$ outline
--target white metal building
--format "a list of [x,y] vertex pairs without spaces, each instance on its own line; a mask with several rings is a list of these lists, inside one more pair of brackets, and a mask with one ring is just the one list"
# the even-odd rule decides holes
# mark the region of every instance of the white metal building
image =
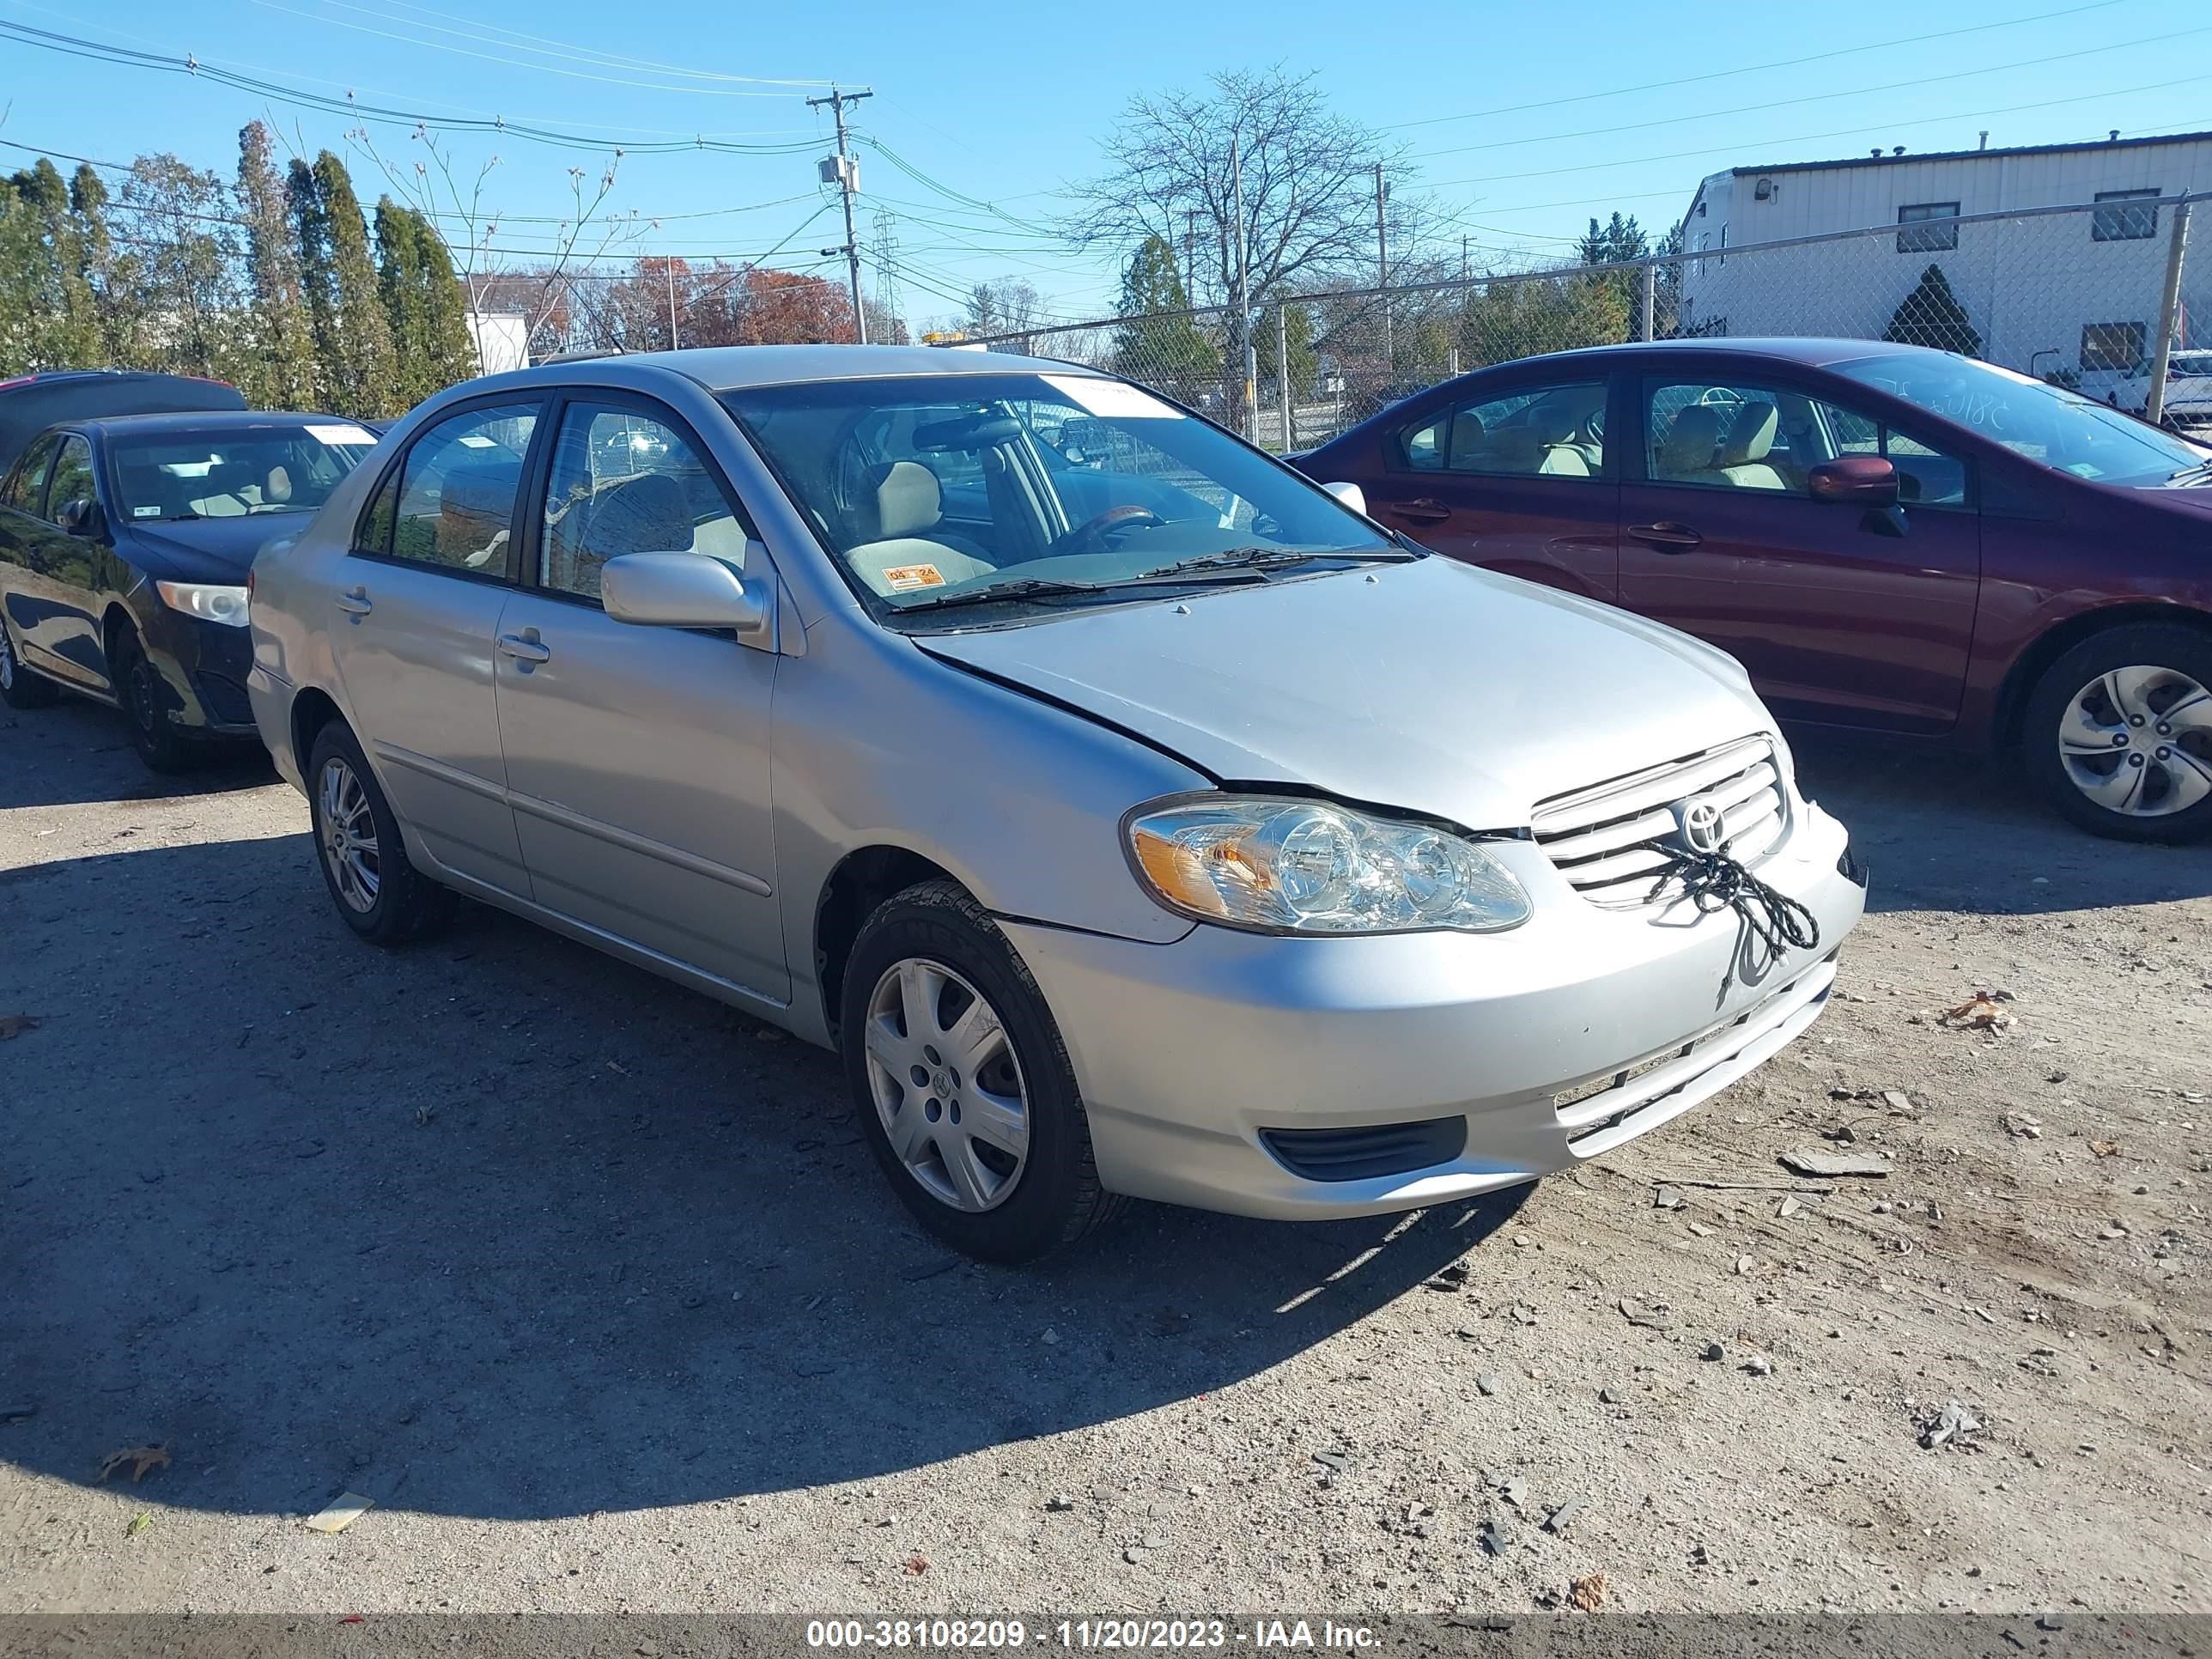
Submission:
[[[1978,355],[2014,368],[2073,380],[2099,397],[2140,368],[2155,330],[2171,239],[2172,197],[2212,191],[2212,131],[2094,143],[1914,155],[1894,149],[1837,161],[1736,167],[1704,179],[1685,220],[1685,252],[1698,255],[1683,266],[1680,331],[1734,336],[1827,333],[1878,338],[1936,265],[1982,343]],[[2212,202],[2194,208],[2179,344],[2212,344]],[[1883,233],[1759,252],[1745,246],[1872,228]],[[2079,204],[2081,212],[1973,221],[1973,215],[2011,213]]]

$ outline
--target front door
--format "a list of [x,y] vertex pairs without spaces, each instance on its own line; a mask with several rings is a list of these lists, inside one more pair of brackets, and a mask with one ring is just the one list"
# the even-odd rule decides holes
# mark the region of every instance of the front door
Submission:
[[[65,681],[90,690],[105,690],[108,685],[105,660],[96,638],[87,640],[82,624],[88,598],[82,590],[90,579],[91,542],[66,535],[52,520],[66,497],[47,488],[64,445],[61,434],[43,438],[29,450],[0,491],[0,603],[5,606],[9,633],[22,659]],[[70,444],[82,447],[86,441],[72,434]]]
[[[1980,568],[1979,520],[1966,462],[1844,405],[1784,385],[1726,383],[1680,374],[1644,380],[1638,400],[1640,464],[1621,489],[1620,604],[1716,644],[1742,662],[1763,697],[1782,715],[1890,730],[1939,732],[1956,721],[1972,638]],[[1811,466],[1844,454],[1887,454],[1899,472],[1900,508],[1887,513],[1814,501],[1805,481]]]
[[1607,384],[1601,378],[1461,394],[1452,402],[1415,408],[1397,431],[1382,437],[1382,469],[1366,493],[1372,516],[1449,556],[1607,602],[1614,599],[1618,562],[1618,470],[1605,444]]
[[622,553],[681,551],[724,560],[750,582],[775,580],[734,498],[686,427],[660,404],[596,395],[564,405],[533,533],[528,580],[505,605],[495,643],[498,719],[515,819],[536,902],[603,934],[704,973],[764,1002],[782,1005],[791,994],[775,882],[769,769],[772,702],[778,658],[717,631],[631,625],[608,617],[599,599],[601,567]]
[[426,428],[383,482],[356,528],[353,549],[338,564],[328,630],[338,678],[361,738],[395,809],[437,866],[523,896],[530,892],[506,790],[493,684],[494,642],[511,587],[517,499],[539,407],[535,402],[508,402],[467,408]]

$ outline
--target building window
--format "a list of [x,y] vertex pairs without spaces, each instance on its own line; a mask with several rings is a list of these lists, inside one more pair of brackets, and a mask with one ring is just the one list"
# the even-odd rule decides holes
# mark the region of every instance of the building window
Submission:
[[2087,324],[2082,331],[2080,351],[2080,367],[2084,372],[2106,370],[2132,374],[2142,367],[2146,358],[2147,324],[2141,322]]
[[2156,235],[2160,191],[2154,189],[2098,191],[2094,199],[2098,205],[2093,216],[2092,234],[2094,242],[2148,239]]
[[1904,205],[1898,210],[1897,251],[1903,254],[1954,250],[1958,245],[1958,228],[1955,223],[1942,223],[1935,222],[1956,220],[1960,212],[1959,202]]

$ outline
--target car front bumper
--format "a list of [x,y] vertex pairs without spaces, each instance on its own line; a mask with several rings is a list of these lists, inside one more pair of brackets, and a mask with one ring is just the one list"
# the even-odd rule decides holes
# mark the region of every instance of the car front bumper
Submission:
[[179,613],[149,595],[141,622],[148,658],[167,687],[170,720],[193,738],[258,738],[246,685],[253,659],[249,630]]
[[1674,1117],[1753,1070],[1814,1023],[1835,977],[1835,951],[1863,914],[1865,878],[1850,860],[1844,827],[1814,805],[1797,802],[1792,835],[1756,873],[1813,912],[1820,939],[1746,975],[1745,937],[1734,911],[1607,911],[1576,894],[1531,842],[1493,847],[1528,888],[1536,909],[1529,923],[1504,934],[1419,933],[1348,939],[1274,938],[1203,926],[1164,946],[1002,921],[1056,1015],[1085,1101],[1101,1182],[1111,1191],[1220,1211],[1281,1218],[1328,1218],[1390,1212],[1479,1194],[1572,1167]]

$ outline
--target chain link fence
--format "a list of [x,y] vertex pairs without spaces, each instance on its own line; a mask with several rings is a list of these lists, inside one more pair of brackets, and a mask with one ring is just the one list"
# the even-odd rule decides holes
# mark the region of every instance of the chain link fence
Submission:
[[1153,313],[969,339],[960,343],[1099,367],[1146,384],[1279,451],[1311,447],[1401,398],[1474,368],[1575,347],[1680,337],[1832,337],[1919,344],[1960,352],[2067,386],[2130,412],[2212,434],[2212,382],[2183,374],[2212,343],[2212,252],[2188,258],[2191,220],[2212,218],[2212,196],[2198,194],[1949,217],[1609,264],[1576,265],[1390,288],[1316,292],[1256,302],[1244,327],[1234,307]]

